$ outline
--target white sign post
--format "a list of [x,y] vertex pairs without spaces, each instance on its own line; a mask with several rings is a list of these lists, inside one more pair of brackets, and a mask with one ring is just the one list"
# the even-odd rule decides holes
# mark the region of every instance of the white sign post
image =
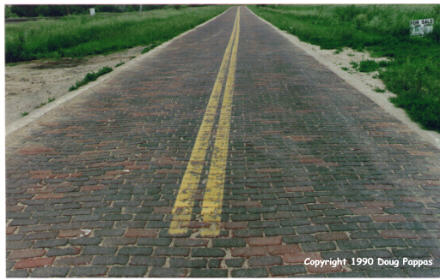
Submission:
[[95,15],[95,8],[90,8],[90,15],[93,16]]
[[429,18],[427,19],[411,20],[410,25],[410,35],[413,36],[419,35],[422,36],[426,34],[433,32],[434,20],[433,18]]

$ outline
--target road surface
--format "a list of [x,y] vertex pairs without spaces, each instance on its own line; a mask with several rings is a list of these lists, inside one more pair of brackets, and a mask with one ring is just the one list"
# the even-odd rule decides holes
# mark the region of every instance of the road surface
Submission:
[[[296,47],[244,7],[233,7],[216,19],[178,39],[107,82],[53,110],[28,126],[8,136],[6,150],[7,276],[73,277],[88,276],[162,277],[189,276],[216,277],[328,276],[439,276],[440,152],[315,60]],[[399,260],[400,264],[379,265],[379,259]],[[402,263],[403,259],[419,259],[420,267]]]

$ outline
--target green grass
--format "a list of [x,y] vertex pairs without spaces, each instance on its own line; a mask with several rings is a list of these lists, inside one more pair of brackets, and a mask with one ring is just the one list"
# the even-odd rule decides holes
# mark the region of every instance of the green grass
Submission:
[[137,12],[127,13],[98,13],[94,16],[84,15],[65,16],[59,19],[42,20],[10,24],[6,25],[6,63],[44,58],[77,57],[98,54],[103,54],[137,46],[146,46],[152,48],[205,21],[223,12],[228,6],[207,6],[205,7],[190,7],[175,9],[171,7],[157,10],[146,11],[141,14]]
[[71,86],[69,89],[69,91],[71,91],[75,90],[84,85],[92,81],[95,81],[98,77],[103,75],[112,71],[113,69],[109,67],[103,67],[97,72],[87,73],[85,77],[80,81],[77,81],[75,85]]
[[[254,12],[279,28],[297,36],[302,40],[320,46],[324,49],[338,49],[348,47],[361,51],[368,50],[374,57],[388,57],[390,62],[379,62],[363,61],[358,65],[352,64],[353,68],[366,72],[379,70],[379,77],[385,83],[386,88],[398,96],[390,100],[398,106],[404,108],[410,117],[421,124],[425,128],[440,131],[440,5],[309,5],[305,6],[295,5],[281,6],[270,5],[268,6],[254,6],[250,7]],[[434,32],[424,37],[409,37],[409,22],[413,19],[431,18],[435,18]]]

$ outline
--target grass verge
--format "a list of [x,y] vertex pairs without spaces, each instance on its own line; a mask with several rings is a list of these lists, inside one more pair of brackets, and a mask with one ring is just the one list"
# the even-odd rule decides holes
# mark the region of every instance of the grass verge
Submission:
[[137,12],[127,13],[108,13],[102,14],[98,13],[94,16],[84,15],[65,16],[59,19],[42,20],[7,24],[5,29],[6,63],[44,58],[79,57],[88,55],[108,53],[137,46],[143,46],[154,47],[182,33],[223,12],[228,6],[189,7],[177,9],[170,6],[169,8],[148,11],[141,13]]
[[[390,62],[363,61],[358,65],[352,65],[357,71],[368,72],[379,70],[379,75],[388,89],[397,95],[390,100],[396,105],[406,110],[411,119],[419,123],[425,128],[440,131],[440,5],[309,5],[305,6],[295,5],[284,6],[280,5],[270,5],[266,6],[250,6],[255,13],[281,29],[298,36],[301,40],[318,45],[324,49],[340,49],[344,47],[349,47],[359,51],[366,50],[376,57],[382,56],[390,58]],[[434,18],[435,24],[433,33],[423,37],[410,37],[409,32],[409,23],[411,19]]]
[[69,91],[71,91],[75,90],[84,85],[92,81],[95,81],[98,77],[103,75],[112,71],[113,69],[109,67],[102,67],[98,72],[94,72],[88,73],[86,75],[81,81],[77,81],[75,85],[71,86],[69,89]]

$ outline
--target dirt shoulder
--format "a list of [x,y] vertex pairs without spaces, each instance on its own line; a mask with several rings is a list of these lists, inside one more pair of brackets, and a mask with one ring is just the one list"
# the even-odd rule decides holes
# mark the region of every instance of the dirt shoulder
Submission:
[[49,99],[57,99],[69,92],[69,88],[78,81],[83,79],[86,74],[91,72],[95,72],[106,66],[114,68],[118,64],[127,62],[140,54],[144,47],[137,47],[106,55],[102,55],[87,57],[80,59],[63,59],[58,61],[48,60],[37,60],[29,62],[20,63],[14,66],[6,66],[5,73],[5,81],[6,87],[5,96],[6,126],[17,120],[22,118],[24,114],[29,113],[36,109],[43,103],[47,103]]

